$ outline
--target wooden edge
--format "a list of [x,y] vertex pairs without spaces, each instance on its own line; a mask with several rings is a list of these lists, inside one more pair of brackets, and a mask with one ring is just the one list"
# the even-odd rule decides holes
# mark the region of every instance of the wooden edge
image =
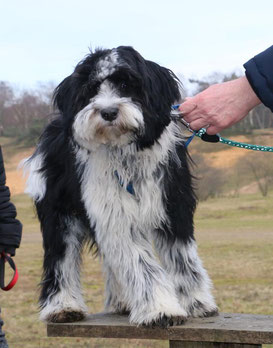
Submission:
[[201,342],[220,342],[250,344],[273,344],[273,316],[256,315],[246,314],[238,314],[220,313],[218,317],[204,318],[190,318],[184,325],[171,327],[166,329],[145,327],[141,326],[138,327],[129,323],[128,317],[115,314],[103,313],[99,313],[94,315],[90,315],[83,321],[72,323],[52,323],[47,325],[47,333],[49,337],[80,337],[142,339],[168,340]]

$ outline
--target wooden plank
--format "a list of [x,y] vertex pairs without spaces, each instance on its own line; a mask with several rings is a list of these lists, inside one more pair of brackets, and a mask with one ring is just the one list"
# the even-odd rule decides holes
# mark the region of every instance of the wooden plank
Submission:
[[259,345],[246,344],[222,343],[202,342],[195,342],[175,341],[170,341],[170,343],[169,348],[262,348],[262,345],[258,344]]
[[97,313],[99,314],[90,315],[83,321],[72,323],[62,323],[48,324],[47,327],[48,336],[55,337],[85,337],[108,338],[147,339],[171,340],[176,341],[211,342],[235,343],[250,344],[273,344],[273,316],[244,314],[236,314],[220,313],[220,316],[205,318],[190,318],[184,325],[171,327],[166,329],[145,327],[138,327],[129,323],[127,316],[105,313]]

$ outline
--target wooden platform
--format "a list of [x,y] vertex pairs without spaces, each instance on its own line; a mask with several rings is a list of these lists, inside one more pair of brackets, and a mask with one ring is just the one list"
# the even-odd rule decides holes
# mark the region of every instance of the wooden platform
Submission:
[[[166,340],[173,342],[170,347],[261,347],[261,344],[273,344],[273,316],[260,315],[220,313],[217,317],[189,319],[183,326],[176,326],[165,329],[158,328],[140,327],[129,324],[128,317],[114,314],[100,313],[99,314],[89,315],[87,319],[79,322],[72,323],[50,324],[47,325],[47,332],[49,337],[78,337],[101,338],[151,339]],[[207,342],[214,342],[214,345],[210,344]],[[216,342],[226,343],[221,345]]]

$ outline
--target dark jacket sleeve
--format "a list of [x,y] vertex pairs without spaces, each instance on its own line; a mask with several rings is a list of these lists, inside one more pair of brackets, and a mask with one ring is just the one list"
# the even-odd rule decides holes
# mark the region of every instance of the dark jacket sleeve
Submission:
[[273,45],[266,50],[257,55],[246,63],[243,65],[246,70],[246,76],[254,91],[261,101],[265,105],[270,108],[273,113]]
[[16,215],[17,215],[15,206],[10,202],[10,191],[6,185],[6,178],[1,147],[0,148],[0,252],[4,251],[11,254],[13,257],[15,254],[15,249],[19,247],[21,239],[22,231],[22,225],[19,220],[16,219]]

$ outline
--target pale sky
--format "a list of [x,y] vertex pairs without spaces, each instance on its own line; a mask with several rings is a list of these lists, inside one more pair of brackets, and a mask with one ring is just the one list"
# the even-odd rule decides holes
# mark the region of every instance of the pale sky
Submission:
[[20,87],[33,87],[38,82],[53,81],[57,83],[70,74],[77,63],[88,53],[88,49],[97,47],[112,48],[121,45],[131,45],[145,57],[171,69],[176,73],[189,77],[203,77],[215,71],[227,73],[236,70],[243,70],[242,65],[256,54],[273,44],[273,0],[234,0],[222,1],[211,0],[201,1],[187,0],[137,0],[133,1],[125,0],[104,1],[94,0],[0,0],[0,80],[8,81]]

